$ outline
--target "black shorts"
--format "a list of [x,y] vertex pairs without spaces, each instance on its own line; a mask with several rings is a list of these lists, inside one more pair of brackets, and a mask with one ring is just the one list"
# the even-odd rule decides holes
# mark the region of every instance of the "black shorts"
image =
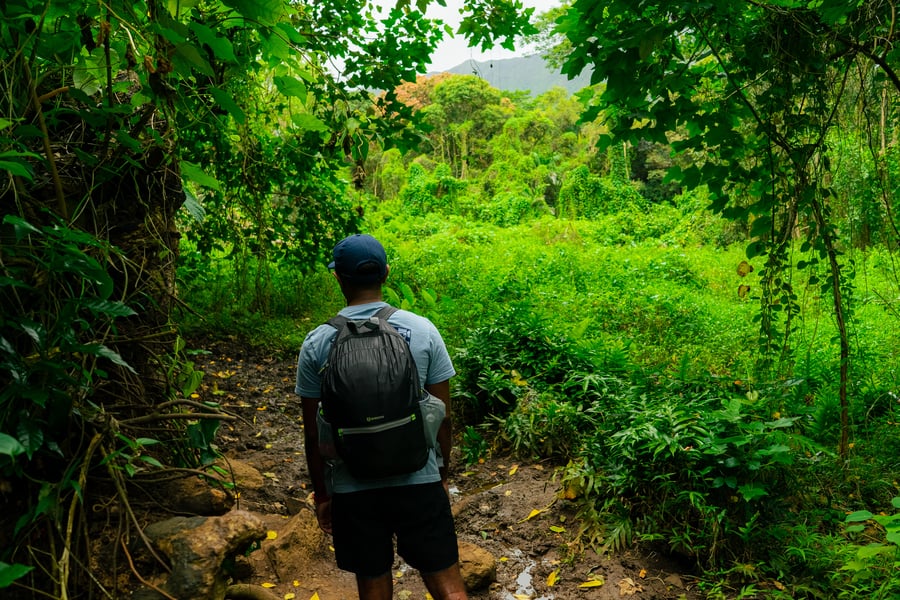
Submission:
[[389,572],[394,562],[393,540],[396,535],[398,554],[412,567],[424,573],[431,573],[443,570],[458,562],[458,548],[449,500],[442,484],[437,482],[427,484],[382,488],[357,492],[333,494],[332,506],[333,543],[338,567],[364,577],[377,577]]

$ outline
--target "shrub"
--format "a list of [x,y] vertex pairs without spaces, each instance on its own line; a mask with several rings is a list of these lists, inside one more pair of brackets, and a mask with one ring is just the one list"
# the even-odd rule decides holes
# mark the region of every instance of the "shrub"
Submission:
[[713,385],[682,389],[674,384],[666,388],[652,382],[621,404],[620,411],[613,417],[619,429],[612,432],[601,430],[585,437],[581,454],[567,466],[562,475],[563,488],[578,491],[582,515],[585,519],[583,538],[614,546],[630,541],[609,533],[623,531],[650,534],[647,538],[664,541],[671,550],[688,557],[706,567],[716,567],[773,550],[778,545],[771,536],[784,512],[782,503],[792,479],[792,467],[805,450],[816,447],[811,442],[793,431],[797,417],[765,421],[748,412],[746,403],[737,397],[722,397],[709,393]]

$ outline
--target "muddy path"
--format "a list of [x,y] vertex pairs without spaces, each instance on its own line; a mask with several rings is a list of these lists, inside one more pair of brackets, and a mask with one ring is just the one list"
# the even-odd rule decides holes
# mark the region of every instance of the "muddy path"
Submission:
[[[203,351],[195,356],[195,364],[206,373],[198,393],[199,399],[219,402],[225,410],[239,418],[222,426],[215,441],[228,460],[243,468],[248,467],[251,474],[238,475],[238,507],[261,515],[269,531],[266,541],[236,568],[235,580],[265,586],[278,598],[333,600],[356,597],[354,577],[335,568],[329,538],[316,527],[302,445],[303,426],[299,400],[293,393],[295,365],[293,358],[279,359],[247,349],[235,343],[194,340],[190,347]],[[560,498],[552,464],[516,461],[507,456],[493,456],[476,465],[466,466],[455,456],[450,476],[454,515],[461,545],[487,553],[496,566],[496,581],[469,594],[470,598],[486,600],[644,598],[701,598],[688,571],[662,555],[636,549],[612,556],[601,556],[591,551],[573,552],[572,538],[579,525],[571,502]],[[418,574],[398,560],[394,565],[395,597],[403,600],[427,598]]]

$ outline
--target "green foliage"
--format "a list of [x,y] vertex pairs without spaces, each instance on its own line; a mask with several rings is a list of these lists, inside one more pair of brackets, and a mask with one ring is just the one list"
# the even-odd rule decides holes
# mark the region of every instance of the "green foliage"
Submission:
[[805,451],[815,448],[811,442],[792,430],[797,418],[784,418],[768,421],[755,417],[740,398],[717,398],[709,385],[673,386],[667,389],[651,384],[620,400],[615,414],[607,415],[607,423],[615,424],[613,431],[600,429],[584,436],[584,446],[562,473],[562,485],[579,493],[582,513],[591,518],[584,523],[587,540],[605,540],[609,548],[619,544],[603,530],[610,518],[597,517],[597,511],[630,521],[633,530],[667,542],[671,550],[710,568],[753,557],[765,560],[776,544],[772,536],[783,516],[782,496],[790,489],[793,469]]
[[[840,570],[849,575],[850,582],[841,582],[841,587],[853,593],[854,596],[870,596],[876,598],[885,598],[894,597],[900,594],[900,576],[897,571],[900,567],[900,513],[875,515],[867,510],[853,512],[846,517],[846,532],[857,542],[866,543],[852,543],[847,549],[845,562]],[[895,511],[900,511],[900,496],[892,499],[892,505]],[[835,580],[840,581],[843,577],[836,575]]]
[[[580,1],[570,5],[557,20],[556,33],[566,36],[570,49],[562,70],[574,76],[587,69],[606,81],[605,89],[587,90],[581,95],[588,119],[606,115],[610,133],[601,138],[602,149],[646,142],[670,144],[676,152],[694,157],[695,161],[670,167],[668,177],[690,188],[707,185],[716,211],[749,227],[751,238],[747,258],[765,257],[761,275],[760,367],[776,375],[789,370],[792,335],[796,332],[799,310],[792,282],[791,237],[800,234],[804,240],[803,252],[814,251],[828,270],[826,284],[838,330],[840,364],[841,454],[848,453],[850,335],[847,328],[851,317],[849,265],[838,242],[835,195],[829,187],[832,159],[828,141],[842,111],[862,97],[883,102],[863,102],[853,116],[883,124],[889,85],[871,74],[886,67],[880,53],[889,51],[891,8],[879,2],[780,2],[775,5],[727,1],[701,4],[663,0],[634,5],[627,1],[611,1],[599,11]],[[859,221],[865,233],[876,216],[873,201],[864,197],[859,204],[867,216]],[[868,129],[869,140],[890,135],[884,126]],[[885,191],[889,177],[870,178]],[[891,69],[890,82],[896,88],[899,80]]]
[[14,581],[23,577],[33,570],[33,567],[19,564],[10,564],[0,561],[0,589],[6,588],[12,585]]
[[6,216],[3,222],[3,236],[16,242],[2,245],[3,276],[0,280],[0,303],[3,307],[3,317],[0,323],[0,420],[4,432],[14,437],[21,443],[28,462],[45,453],[62,454],[71,434],[71,415],[73,411],[94,412],[86,402],[111,368],[132,369],[106,341],[114,334],[116,320],[136,313],[112,296],[114,284],[102,263],[117,255],[116,251],[88,234],[57,225],[38,228],[18,217]]
[[413,163],[408,170],[407,181],[399,195],[399,201],[403,204],[404,210],[410,214],[419,216],[434,212],[441,214],[448,214],[454,211],[456,198],[466,189],[465,183],[453,177],[450,172],[450,168],[445,164],[438,165],[433,172],[429,172],[419,164]]
[[626,181],[610,177],[598,177],[591,174],[586,166],[580,166],[566,174],[559,195],[557,206],[557,215],[569,218],[595,218],[601,215],[644,208],[645,202],[638,192]]
[[461,449],[463,460],[466,465],[472,465],[487,457],[489,446],[484,436],[474,427],[470,425],[464,429],[461,438]]
[[503,227],[507,227],[530,221],[539,215],[548,213],[549,209],[540,201],[536,201],[511,192],[496,194],[490,201],[476,206],[473,211],[477,220]]

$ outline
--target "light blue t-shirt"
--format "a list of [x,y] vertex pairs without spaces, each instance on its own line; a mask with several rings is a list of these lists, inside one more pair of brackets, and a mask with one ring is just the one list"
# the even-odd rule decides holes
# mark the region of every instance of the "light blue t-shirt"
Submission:
[[[421,387],[450,379],[456,373],[440,333],[428,319],[404,310],[398,310],[387,321],[406,339],[415,361]],[[310,332],[303,342],[298,359],[297,374],[295,392],[303,398],[319,398],[321,394],[321,369],[326,361],[337,330],[328,324],[323,324]],[[326,462],[326,484],[330,492],[345,493],[383,487],[429,483],[441,481],[436,453],[432,448],[426,465],[422,469],[410,474],[375,480],[359,480],[351,476],[345,465],[339,460]],[[339,314],[351,320],[367,319],[387,305],[384,301],[344,307]],[[315,427],[316,423],[304,423],[304,427]]]

